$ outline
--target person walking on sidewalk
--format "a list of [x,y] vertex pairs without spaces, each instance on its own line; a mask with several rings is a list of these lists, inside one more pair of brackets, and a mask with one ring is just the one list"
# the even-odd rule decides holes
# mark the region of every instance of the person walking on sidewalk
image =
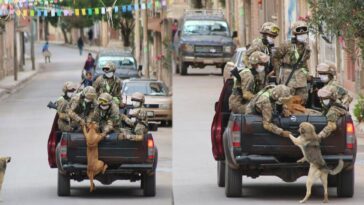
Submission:
[[51,52],[49,50],[49,45],[48,41],[43,45],[42,52],[45,59],[45,63],[47,63],[47,61],[50,63]]
[[84,43],[82,37],[83,36],[79,37],[78,42],[77,40],[78,49],[79,47],[80,56],[82,56],[83,46],[84,48]]

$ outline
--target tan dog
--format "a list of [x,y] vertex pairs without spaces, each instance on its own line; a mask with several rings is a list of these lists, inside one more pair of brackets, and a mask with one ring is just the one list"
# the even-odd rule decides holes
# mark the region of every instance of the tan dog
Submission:
[[100,133],[97,133],[97,126],[95,122],[94,122],[87,124],[88,132],[85,126],[83,128],[83,132],[86,138],[87,148],[87,174],[90,180],[90,192],[94,192],[95,186],[93,182],[95,176],[100,173],[104,174],[106,170],[109,167],[104,162],[99,160],[98,157],[99,157],[98,150],[98,143],[105,137],[102,137]]
[[303,154],[303,158],[297,161],[298,163],[302,163],[306,161],[310,164],[309,170],[306,183],[306,195],[303,200],[300,201],[301,204],[307,201],[311,194],[311,189],[314,182],[317,178],[320,178],[324,188],[324,203],[328,203],[328,174],[332,175],[336,175],[342,170],[344,164],[342,159],[335,169],[331,170],[327,167],[326,163],[323,158],[320,147],[320,141],[316,133],[313,125],[306,122],[302,122],[299,127],[300,137],[296,138],[290,134],[290,138],[293,143],[300,148]]
[[[5,172],[6,171],[7,163],[9,163],[11,161],[11,157],[1,157],[0,155],[0,194],[1,192],[2,186],[4,178]],[[0,200],[1,202],[1,197]]]

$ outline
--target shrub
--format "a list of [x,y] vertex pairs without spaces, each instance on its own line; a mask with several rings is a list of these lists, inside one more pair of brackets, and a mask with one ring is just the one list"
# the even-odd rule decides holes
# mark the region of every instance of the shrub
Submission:
[[359,123],[362,122],[364,122],[364,97],[363,95],[359,95],[359,99],[358,97],[356,104],[354,106],[354,111],[353,109],[354,115],[356,119]]

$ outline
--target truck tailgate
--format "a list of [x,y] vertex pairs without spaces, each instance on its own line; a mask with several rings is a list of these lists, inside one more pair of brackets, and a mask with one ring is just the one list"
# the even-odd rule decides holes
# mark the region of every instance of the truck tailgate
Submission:
[[[241,119],[241,148],[242,153],[250,154],[271,155],[291,158],[289,157],[296,158],[302,156],[301,152],[298,147],[294,145],[290,140],[273,134],[267,131],[263,128],[261,116],[253,115],[240,115]],[[275,117],[273,120],[275,124],[282,128],[291,132],[296,138],[299,134],[298,131],[300,123],[305,122],[309,122],[314,125],[316,129],[316,133],[318,133],[327,125],[327,120],[325,116],[313,116],[301,115],[299,116],[292,116],[287,118],[281,117]],[[344,116],[337,123],[337,129],[327,138],[322,141],[321,146],[322,153],[325,155],[344,153],[346,142],[346,121]]]
[[[110,166],[115,165],[120,165],[124,163],[129,163],[136,164],[145,162],[147,158],[147,135],[144,136],[146,140],[140,141],[118,140],[116,134],[111,133],[109,139],[105,139],[100,142],[98,147],[99,151],[99,159],[103,161]],[[62,136],[68,138],[67,153],[69,163],[74,163],[87,164],[87,149],[85,137],[82,133],[67,133]]]

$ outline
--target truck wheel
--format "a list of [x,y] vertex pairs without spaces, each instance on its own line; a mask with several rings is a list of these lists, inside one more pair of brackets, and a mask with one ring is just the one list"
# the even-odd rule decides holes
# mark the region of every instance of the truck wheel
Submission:
[[57,190],[58,196],[70,196],[70,179],[67,175],[61,174],[63,173],[58,172],[58,177]]
[[225,161],[218,161],[217,164],[217,183],[219,187],[224,187],[225,185]]
[[340,173],[338,174],[337,179],[337,196],[340,197],[353,197],[354,191],[354,168],[350,169],[352,170],[344,170]]
[[226,164],[225,162],[225,191],[226,197],[241,197],[242,185],[242,176],[240,172],[229,167],[227,162]]
[[181,62],[180,66],[181,65],[180,67],[181,71],[181,75],[183,76],[187,75],[188,65],[187,63]]
[[157,195],[156,194],[156,173],[151,174],[153,175],[149,175],[146,173],[143,174],[143,179],[142,181],[144,196],[148,196],[148,197]]

